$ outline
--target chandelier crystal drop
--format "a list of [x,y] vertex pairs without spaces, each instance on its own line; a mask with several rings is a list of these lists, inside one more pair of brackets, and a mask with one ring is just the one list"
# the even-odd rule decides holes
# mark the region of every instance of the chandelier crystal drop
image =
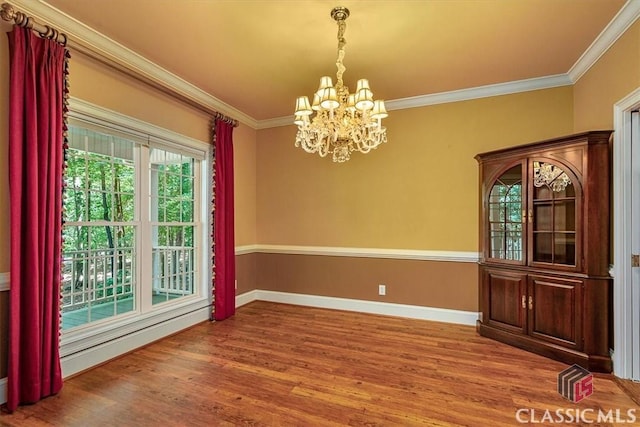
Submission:
[[298,127],[295,146],[302,147],[307,153],[318,153],[322,158],[331,153],[334,162],[344,162],[349,160],[351,152],[357,151],[367,153],[382,143],[387,141],[386,128],[382,126],[381,120],[388,116],[384,101],[374,99],[367,79],[358,79],[355,93],[349,93],[348,87],[343,84],[343,74],[346,69],[343,63],[346,41],[344,37],[346,26],[346,20],[350,13],[346,7],[336,7],[331,12],[331,16],[338,24],[338,34],[337,80],[334,87],[331,77],[323,76],[320,81],[320,86],[314,95],[312,104],[307,96],[297,97],[294,122]]

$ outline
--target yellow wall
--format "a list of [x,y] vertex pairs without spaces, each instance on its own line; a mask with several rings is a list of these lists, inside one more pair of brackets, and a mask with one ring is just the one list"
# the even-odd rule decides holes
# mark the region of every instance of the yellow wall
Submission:
[[73,52],[70,64],[70,96],[83,100],[153,124],[205,142],[210,141],[210,118],[206,114],[173,99],[134,79],[127,77],[121,73]]
[[574,87],[574,128],[576,132],[597,129],[613,129],[613,105],[640,86],[640,21],[636,21],[617,41],[578,81]]
[[234,178],[235,198],[234,202],[235,214],[235,246],[252,245],[256,243],[256,131],[248,126],[242,124],[234,130],[233,138],[234,142]]
[[[70,92],[72,96],[179,133],[209,143],[211,133],[210,129],[211,117],[207,114],[178,101],[134,79],[125,76],[121,73],[78,54],[73,56],[70,65]],[[235,222],[236,228],[236,244],[255,244],[255,130],[242,124],[234,130],[235,200],[237,213]]]
[[551,89],[391,112],[386,121],[389,143],[366,155],[356,153],[346,164],[335,164],[328,158],[323,159],[294,147],[295,127],[289,126],[258,131],[257,180],[257,238],[259,244],[464,251],[478,251],[478,168],[474,156],[480,152],[568,134],[572,131],[573,111],[572,107],[573,91],[570,86]]

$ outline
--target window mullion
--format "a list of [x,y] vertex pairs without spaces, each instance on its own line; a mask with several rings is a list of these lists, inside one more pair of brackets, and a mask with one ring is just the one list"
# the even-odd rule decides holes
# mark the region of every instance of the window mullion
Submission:
[[152,281],[151,273],[152,257],[152,229],[150,219],[150,185],[149,162],[150,152],[149,147],[145,146],[140,146],[138,152],[139,156],[136,167],[137,175],[137,185],[138,205],[137,217],[139,225],[138,257],[138,277],[139,277],[137,293],[140,310],[143,313],[150,311],[152,307],[152,294],[150,289]]

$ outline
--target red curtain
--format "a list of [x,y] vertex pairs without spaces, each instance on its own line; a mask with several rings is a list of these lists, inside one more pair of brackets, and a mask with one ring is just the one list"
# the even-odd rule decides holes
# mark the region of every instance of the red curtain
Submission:
[[214,257],[213,296],[214,301],[213,316],[214,320],[223,320],[235,314],[235,252],[234,229],[234,179],[233,156],[233,125],[218,118],[215,122],[214,161],[214,234],[213,253]]
[[12,412],[20,403],[31,403],[58,392],[63,387],[59,354],[59,335],[60,313],[62,193],[63,142],[65,103],[66,49],[54,41],[41,38],[24,28],[15,27],[9,34],[10,61],[9,160],[10,212],[11,229],[10,236],[10,299],[7,409]]

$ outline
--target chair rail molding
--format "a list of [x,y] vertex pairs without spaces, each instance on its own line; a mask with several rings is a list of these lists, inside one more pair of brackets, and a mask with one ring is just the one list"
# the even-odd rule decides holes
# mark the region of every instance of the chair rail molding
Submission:
[[283,254],[300,255],[332,256],[366,258],[400,259],[413,260],[436,261],[464,262],[473,263],[479,260],[479,252],[461,251],[425,250],[403,249],[360,248],[348,247],[305,246],[285,245],[277,245],[255,244],[257,245],[236,246],[235,251],[236,255],[242,255],[252,253]]

